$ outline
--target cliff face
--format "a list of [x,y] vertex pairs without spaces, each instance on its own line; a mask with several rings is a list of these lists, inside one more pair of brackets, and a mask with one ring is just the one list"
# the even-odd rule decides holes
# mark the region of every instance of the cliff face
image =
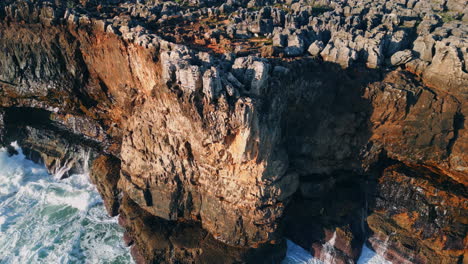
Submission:
[[[323,259],[329,259],[323,247],[334,236],[335,262],[353,263],[364,241],[389,259],[419,263],[453,263],[463,261],[466,244],[467,135],[465,125],[468,80],[467,65],[466,22],[456,21],[444,23],[431,4],[401,3],[392,8],[389,1],[357,3],[324,2],[327,12],[318,12],[319,6],[306,1],[228,2],[218,5],[209,2],[178,4],[172,2],[136,3],[70,1],[68,6],[50,1],[7,1],[0,4],[0,142],[5,145],[17,139],[34,160],[43,161],[54,173],[78,168],[88,160],[81,153],[89,153],[92,161],[91,179],[103,197],[109,214],[120,215],[120,222],[127,230],[125,238],[138,262],[216,263],[221,257],[225,263],[250,262],[278,262],[284,257],[286,236]],[[463,3],[445,1],[440,8],[456,12],[467,9]],[[421,19],[411,8],[422,10],[426,15]],[[229,27],[229,20],[236,22],[234,30]],[[289,10],[280,5],[294,3]],[[235,53],[227,53],[236,45]]]

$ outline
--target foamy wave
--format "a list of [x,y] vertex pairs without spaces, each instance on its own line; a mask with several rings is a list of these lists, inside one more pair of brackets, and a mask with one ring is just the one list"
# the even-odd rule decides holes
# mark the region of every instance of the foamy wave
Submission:
[[313,257],[309,252],[305,250],[301,247],[289,240],[287,240],[287,255],[285,259],[286,260],[283,260],[282,264],[323,264],[323,262]]
[[[287,255],[285,259],[281,264],[334,264],[335,261],[331,259],[327,259],[323,262],[313,257],[310,253],[294,243],[288,239],[287,244]],[[392,264],[384,258],[373,251],[365,245],[363,245],[362,251],[360,256],[356,264]]]
[[60,196],[55,193],[53,193],[47,197],[47,201],[49,204],[58,205],[68,205],[75,208],[81,210],[79,211],[84,211],[88,209],[90,202],[90,198],[91,198],[89,194],[85,192],[81,192],[74,195]]
[[358,264],[393,264],[389,261],[388,261],[383,257],[379,255],[375,252],[369,248],[365,245],[364,245],[359,259],[357,263]]
[[9,195],[13,193],[18,191],[23,184],[23,182],[42,177],[48,174],[45,168],[38,165],[29,160],[26,159],[21,150],[16,143],[12,143],[12,147],[17,151],[18,151],[18,155],[10,156],[5,148],[0,148],[0,202]]
[[0,149],[0,262],[5,264],[22,263],[133,263],[128,250],[123,245],[121,238],[124,232],[118,225],[116,219],[107,216],[100,197],[94,187],[89,181],[87,174],[73,175],[65,180],[60,180],[49,174],[45,168],[26,159],[18,145],[11,145],[18,151],[18,155],[9,156],[6,149]]

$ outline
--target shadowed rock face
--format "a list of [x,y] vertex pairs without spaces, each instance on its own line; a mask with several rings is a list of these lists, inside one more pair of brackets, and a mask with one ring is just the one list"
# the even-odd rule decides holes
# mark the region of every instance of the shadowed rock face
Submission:
[[114,216],[118,215],[118,211],[120,206],[119,194],[117,186],[119,178],[120,170],[120,161],[112,156],[102,155],[93,160],[90,176],[92,183],[95,184],[100,194],[104,197],[107,197],[104,200],[104,204],[109,215]]
[[154,216],[141,208],[130,199],[124,195],[120,209],[119,223],[126,228],[125,241],[128,245],[132,246],[132,255],[137,262],[146,263],[160,263],[162,262],[175,263],[268,263],[277,262],[285,257],[285,240],[279,245],[266,244],[254,249],[234,247],[221,243],[203,229],[199,223],[191,221],[183,222],[168,221]]
[[[121,223],[127,230],[125,238],[138,262],[201,263],[278,262],[284,257],[286,236],[323,259],[330,259],[329,248],[334,248],[333,262],[354,263],[364,240],[389,259],[419,263],[446,263],[463,262],[466,236],[467,135],[464,124],[467,113],[466,19],[466,3],[454,1],[395,3],[391,1],[182,1],[140,1],[133,3],[82,1],[61,2],[8,0],[0,3],[0,142],[5,145],[16,139],[33,160],[44,162],[52,172],[65,168],[79,168],[90,158],[92,162],[90,177],[103,197],[109,215],[120,214]],[[455,20],[446,22],[448,14]]]
[[[417,167],[413,168],[400,164],[386,168],[380,180],[377,190],[378,196],[374,211],[368,218],[369,227],[376,233],[370,240],[371,244],[389,259],[397,261],[408,261],[420,263],[457,263],[462,261],[465,249],[466,231],[466,223],[461,219],[466,219],[468,202],[466,195],[466,186],[456,182],[445,176],[436,174],[425,168]],[[382,249],[383,240],[387,240],[387,248]]]

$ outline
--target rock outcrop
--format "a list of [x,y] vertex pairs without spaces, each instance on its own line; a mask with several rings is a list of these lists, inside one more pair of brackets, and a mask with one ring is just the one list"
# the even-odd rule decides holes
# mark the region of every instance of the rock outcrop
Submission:
[[285,236],[299,244],[320,259],[337,263],[354,263],[364,242],[389,259],[399,262],[426,263],[453,263],[466,261],[466,206],[468,132],[465,128],[465,118],[468,114],[468,80],[467,3],[459,0],[435,1],[329,1],[283,0],[247,1],[97,1],[7,0],[0,3],[0,144],[17,141],[32,159],[46,164],[50,171],[65,177],[91,160],[91,179],[101,194],[110,216],[120,214],[120,223],[127,231],[124,239],[139,263],[273,263],[285,257]]
[[413,168],[398,164],[387,168],[379,180],[377,191],[379,195],[376,201],[376,206],[374,211],[368,218],[369,227],[376,232],[370,240],[371,244],[381,254],[392,261],[400,263],[456,263],[461,262],[466,251],[466,226],[462,219],[466,219],[468,202],[465,186],[450,179],[425,168],[417,167]]

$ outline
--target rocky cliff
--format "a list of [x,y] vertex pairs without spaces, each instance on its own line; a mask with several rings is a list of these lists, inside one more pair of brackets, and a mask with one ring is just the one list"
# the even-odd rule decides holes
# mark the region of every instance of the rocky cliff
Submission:
[[0,4],[0,142],[5,145],[16,139],[33,160],[45,163],[50,170],[64,176],[86,164],[89,158],[79,153],[91,153],[91,177],[102,196],[109,214],[120,215],[120,224],[126,228],[125,242],[131,247],[135,260],[142,263],[268,263],[281,261],[285,253],[285,236],[322,259],[331,260],[326,248],[333,247],[333,263],[352,263],[357,259],[363,242],[396,263],[462,263],[467,260],[467,164],[468,134],[465,129],[465,117],[468,113],[468,7],[465,1],[452,0],[434,1],[309,1],[279,0],[177,1],[7,0]]

